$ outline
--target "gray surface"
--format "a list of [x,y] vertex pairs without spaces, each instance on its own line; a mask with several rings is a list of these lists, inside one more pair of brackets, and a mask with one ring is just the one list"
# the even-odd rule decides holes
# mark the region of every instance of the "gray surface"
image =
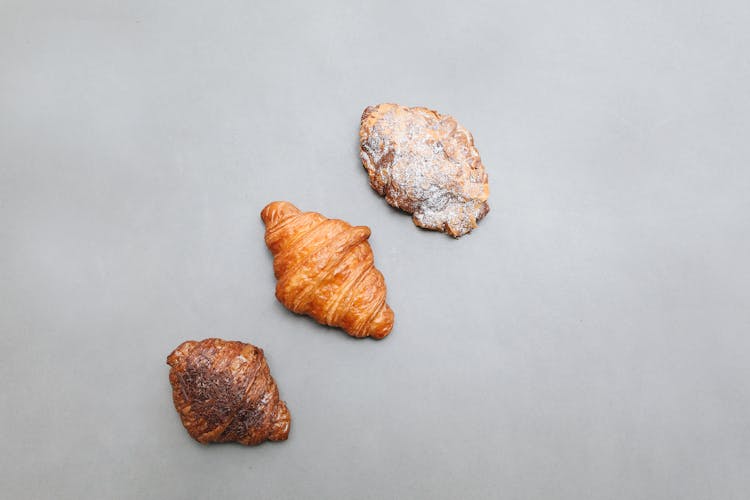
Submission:
[[[236,1],[122,2],[0,0],[0,418],[0,496],[7,498],[276,498],[747,499],[750,488],[750,292],[750,91],[750,9],[747,2],[521,2],[488,2],[473,5],[395,2],[360,7],[306,2],[285,6]],[[476,232],[458,241],[416,228],[371,191],[357,156],[358,119],[364,106],[385,101],[429,106],[454,115],[473,132],[490,176],[492,211]],[[358,341],[287,312],[274,300],[271,258],[264,245],[259,210],[275,198],[372,228],[376,263],[386,277],[397,327],[386,341]],[[253,448],[197,445],[186,435],[171,404],[165,357],[181,341],[211,336],[240,339],[262,346],[294,420],[290,441]]]

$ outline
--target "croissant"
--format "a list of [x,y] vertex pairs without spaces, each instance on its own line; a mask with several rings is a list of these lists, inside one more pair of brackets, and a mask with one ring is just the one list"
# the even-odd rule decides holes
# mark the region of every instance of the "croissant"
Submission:
[[271,375],[262,349],[246,343],[210,338],[200,341],[188,341],[181,344],[167,357],[167,364],[171,366],[169,377],[173,390],[173,401],[185,428],[192,437],[201,443],[220,442],[236,442],[246,445],[256,445],[268,440],[274,441],[287,440],[291,418],[285,402],[280,400],[278,389]]
[[457,238],[472,231],[489,211],[488,199],[489,195],[488,177],[471,133],[450,116],[422,107],[407,107],[395,104],[382,104],[366,108],[361,118],[360,137],[360,156],[369,176],[371,187],[391,205],[411,214],[414,224],[422,228],[445,232]]
[[365,226],[353,226],[342,220],[328,218],[316,212],[302,212],[289,202],[278,201],[268,204],[260,214],[266,226],[265,242],[274,256],[274,272],[277,279],[276,297],[286,307],[295,313],[309,315],[320,323],[341,328],[352,336],[380,339],[390,334],[395,315],[386,302],[386,286],[382,274],[375,268],[372,250],[368,242],[371,230]]

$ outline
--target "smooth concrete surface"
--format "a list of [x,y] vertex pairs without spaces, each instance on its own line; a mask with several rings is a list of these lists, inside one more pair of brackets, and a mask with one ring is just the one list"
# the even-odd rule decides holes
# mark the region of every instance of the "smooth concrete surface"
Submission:
[[[339,2],[0,0],[0,497],[11,499],[208,498],[357,499],[420,498],[746,500],[750,492],[750,5],[743,1],[633,1]],[[490,177],[492,211],[476,231],[460,240],[418,229],[371,190],[357,154],[361,110],[380,101],[428,106],[453,115],[473,133]],[[267,202],[280,199],[373,229],[371,241],[397,319],[394,331],[385,341],[357,340],[286,311],[274,298],[275,282],[258,212]],[[251,448],[236,445],[202,446],[188,438],[173,407],[165,358],[181,341],[212,336],[248,341],[265,348],[271,369],[294,418],[289,441]]]

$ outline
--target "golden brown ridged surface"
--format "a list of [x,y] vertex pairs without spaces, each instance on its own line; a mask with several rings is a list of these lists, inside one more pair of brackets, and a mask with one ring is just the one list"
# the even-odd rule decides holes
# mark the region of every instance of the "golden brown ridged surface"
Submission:
[[277,279],[276,296],[283,305],[295,313],[309,315],[320,323],[341,328],[354,337],[371,337],[379,339],[389,334],[393,326],[394,314],[386,302],[386,288],[383,276],[374,266],[373,252],[368,242],[370,231],[366,226],[353,226],[341,220],[327,218],[316,212],[302,212],[289,202],[278,201],[268,204],[260,214],[266,226],[265,240],[274,257],[274,272]]
[[291,417],[284,401],[280,401],[278,389],[270,373],[262,349],[246,343],[210,338],[200,341],[188,341],[183,343],[168,356],[167,362],[171,367],[169,376],[173,391],[173,400],[185,428],[192,437],[201,443],[220,442],[236,442],[246,445],[256,445],[268,440],[274,441],[287,440]]

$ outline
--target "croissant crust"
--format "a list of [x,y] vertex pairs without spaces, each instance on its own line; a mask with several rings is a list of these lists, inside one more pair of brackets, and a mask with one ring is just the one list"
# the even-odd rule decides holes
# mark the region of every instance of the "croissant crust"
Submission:
[[183,343],[168,356],[167,362],[171,367],[169,377],[173,390],[173,401],[185,428],[192,437],[201,443],[220,442],[236,442],[246,445],[256,445],[268,440],[274,441],[287,440],[291,418],[285,402],[279,399],[279,391],[271,375],[262,349],[246,343],[210,338],[200,341],[188,341]]
[[274,272],[277,279],[276,297],[286,307],[295,313],[309,315],[320,323],[341,328],[351,336],[381,338],[389,334],[393,326],[394,314],[386,302],[386,286],[382,274],[375,268],[372,250],[368,242],[371,230],[365,226],[353,226],[342,220],[328,218],[316,212],[302,212],[289,202],[278,201],[268,204],[260,214],[266,226],[265,241],[274,258]]
[[369,176],[371,187],[391,205],[412,214],[414,224],[422,228],[445,232],[457,238],[472,231],[489,211],[488,199],[489,195],[488,177],[471,133],[452,117],[424,107],[409,107],[387,103],[367,107],[362,114],[360,132],[360,156]]

